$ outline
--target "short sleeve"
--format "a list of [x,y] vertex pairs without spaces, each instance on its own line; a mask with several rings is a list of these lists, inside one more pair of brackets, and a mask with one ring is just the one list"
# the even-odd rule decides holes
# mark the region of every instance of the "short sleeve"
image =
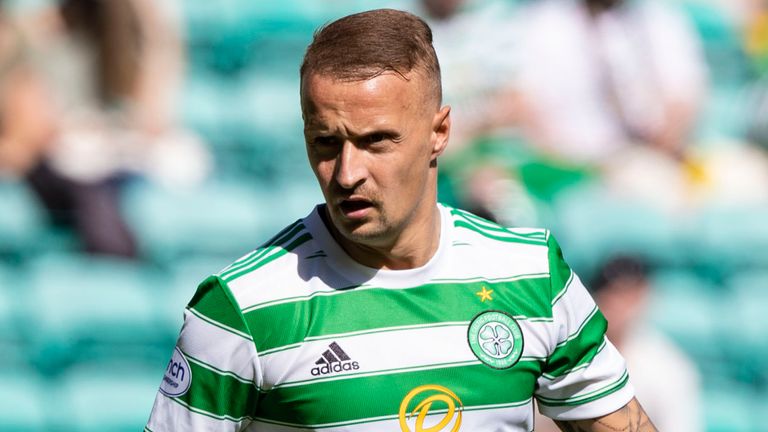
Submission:
[[634,390],[629,382],[628,372],[623,358],[605,336],[608,323],[579,279],[564,261],[561,250],[555,239],[550,236],[549,241],[549,262],[551,281],[551,297],[553,321],[552,346],[542,374],[537,381],[538,387],[535,395],[541,413],[556,420],[574,420],[594,418],[614,412],[630,401],[634,395]]
[[250,422],[256,409],[262,376],[255,345],[241,312],[225,283],[217,277],[211,276],[202,283],[184,312],[184,321],[178,341],[164,374],[146,429],[153,432],[165,432],[186,430],[231,432],[243,430]]

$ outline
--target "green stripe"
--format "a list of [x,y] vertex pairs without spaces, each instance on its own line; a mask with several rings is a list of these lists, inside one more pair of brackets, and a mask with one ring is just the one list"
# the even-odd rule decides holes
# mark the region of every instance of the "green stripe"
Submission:
[[545,232],[543,231],[535,231],[528,233],[522,233],[512,228],[505,227],[499,224],[486,219],[466,211],[457,209],[451,213],[462,216],[470,222],[474,222],[475,225],[481,228],[487,228],[488,230],[502,232],[516,236],[539,240],[543,243],[546,241]]
[[[341,422],[318,425],[312,425],[313,429],[321,429],[333,427],[349,426],[398,419],[399,415],[384,416]],[[502,404],[496,404],[491,406],[463,407],[462,412],[477,411],[490,411],[498,409],[511,408],[515,408],[527,405],[532,403],[532,397],[527,400]],[[261,418],[257,418],[255,420],[265,423],[293,427],[306,427],[301,424],[277,421]],[[439,414],[447,412],[447,409],[442,409],[436,410],[430,409],[429,414]]]
[[[372,418],[397,416],[400,404],[408,392],[419,386],[433,384],[444,386],[456,394],[466,409],[476,406],[515,403],[529,400],[536,386],[536,377],[540,372],[540,362],[520,362],[511,369],[499,370],[480,365],[437,369],[328,381],[272,390],[260,400],[256,415],[259,420],[285,423],[308,428]],[[414,400],[409,407],[413,409],[420,400]],[[440,403],[436,403],[434,409],[441,409]]]
[[257,263],[265,256],[276,249],[280,248],[284,244],[300,232],[305,228],[303,224],[296,224],[293,228],[273,242],[260,248],[246,260],[232,265],[227,269],[221,273],[221,277],[226,280],[233,274]]
[[221,275],[246,265],[252,262],[265,253],[266,250],[282,241],[285,241],[295,234],[285,234],[302,228],[297,228],[301,221],[299,220],[290,225],[282,230],[265,243],[259,246],[256,250],[242,258],[239,259],[221,272]]
[[243,268],[237,272],[229,273],[223,277],[223,280],[229,282],[254,271],[279,258],[301,245],[312,239],[312,237],[309,233],[305,233],[283,247],[276,246],[270,250],[272,251],[277,250],[278,252],[266,255],[259,260]]
[[[467,283],[434,283],[406,289],[367,288],[336,293],[332,295],[318,295],[247,311],[243,314],[250,328],[262,328],[264,323],[270,323],[269,327],[280,331],[260,331],[255,339],[257,350],[261,352],[298,343],[308,338],[393,327],[434,324],[445,322],[468,322],[481,311],[491,309],[502,310],[513,316],[525,318],[552,318],[551,307],[548,300],[549,278],[538,278],[492,283],[479,281]],[[483,286],[493,291],[492,300],[483,303],[476,294]]]
[[[594,360],[595,357],[600,354],[607,344],[607,340],[605,337],[602,342],[594,354],[589,357],[582,363],[570,369],[566,370],[562,372],[561,376],[567,375],[576,371],[583,369],[588,368]],[[547,379],[554,380],[559,378],[543,372],[542,376]]]
[[561,342],[553,352],[544,371],[548,377],[554,378],[562,376],[571,370],[591,361],[597,355],[604,341],[604,335],[607,328],[607,321],[599,310],[593,309],[593,313],[589,319],[584,322],[578,331],[563,342]]
[[219,324],[226,330],[232,329],[241,333],[240,336],[246,337],[250,333],[242,317],[240,310],[228,289],[219,278],[215,276],[211,276],[201,283],[187,308],[191,309],[209,320]]
[[216,327],[229,333],[247,340],[252,342],[254,340],[247,334],[242,332],[226,326],[220,323],[209,318],[192,308],[185,309],[200,319],[206,322],[211,325]]
[[255,387],[259,390],[259,386],[254,382],[238,375],[233,372],[223,370],[212,365],[206,362],[194,357],[183,351],[182,351],[184,355],[187,359],[221,375],[230,376],[235,379],[245,384],[251,385]]
[[513,241],[517,241],[530,244],[545,245],[546,243],[543,237],[538,239],[532,238],[528,235],[522,235],[515,232],[510,229],[462,211],[455,211],[452,213],[463,220],[454,220],[454,226],[458,223],[465,223],[471,226],[475,231],[483,233],[493,238],[497,235],[507,236],[505,237],[499,237]]
[[563,287],[555,297],[552,301],[552,306],[555,306],[568,290],[574,279],[575,273],[571,272],[569,279],[567,281]]
[[456,209],[454,209],[451,213],[463,219],[479,229],[484,229],[490,232],[508,233],[507,229],[486,219],[481,218],[473,214]]
[[226,420],[235,422],[239,422],[247,419],[251,419],[253,417],[247,416],[236,418],[230,416],[224,415],[219,415],[212,413],[206,411],[192,406],[178,398],[170,398],[170,400],[178,404],[188,410],[197,414],[205,416],[219,421]]
[[223,374],[194,361],[190,361],[191,381],[189,390],[185,394],[172,399],[178,399],[191,407],[222,418],[227,418],[237,421],[252,415],[258,399],[259,391],[253,383],[245,383],[228,374]]
[[[364,285],[355,285],[321,291],[316,291],[308,295],[288,297],[284,297],[256,304],[243,308],[243,312],[246,313],[254,310],[289,302],[308,300],[315,297],[343,295],[347,294],[353,289],[358,288],[358,291],[369,289],[374,289],[379,287],[362,284]],[[431,279],[431,285],[439,284],[445,285],[450,284],[459,284],[478,283],[487,286],[503,283],[509,283],[526,279],[543,279],[549,277],[548,273],[534,273],[530,274],[525,274],[512,277],[494,278],[483,278],[475,277],[469,278]]]
[[553,406],[569,406],[580,405],[600,399],[609,395],[623,388],[628,383],[628,372],[625,370],[621,377],[617,380],[597,390],[585,394],[570,398],[562,399],[544,398],[546,397],[537,396],[537,398],[542,405]]
[[554,236],[549,236],[547,243],[549,247],[548,256],[551,279],[552,304],[554,304],[556,299],[559,299],[564,291],[571,277],[572,272],[570,268],[566,263],[563,257],[562,251]]
[[495,235],[484,230],[480,229],[473,225],[468,222],[460,220],[454,220],[454,226],[471,230],[491,239],[509,243],[514,243],[535,245],[542,246],[545,244],[543,241],[538,241],[530,240],[522,238],[510,237],[503,237]]

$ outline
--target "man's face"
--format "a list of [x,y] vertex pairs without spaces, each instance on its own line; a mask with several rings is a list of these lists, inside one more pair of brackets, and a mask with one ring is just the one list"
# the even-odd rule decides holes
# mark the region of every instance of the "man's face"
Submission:
[[364,81],[341,81],[328,76],[315,74],[306,77],[302,89],[302,105],[305,127],[304,131],[309,161],[322,189],[330,218],[334,226],[345,239],[359,245],[386,247],[393,244],[409,224],[419,224],[426,213],[435,209],[436,158],[442,151],[447,141],[450,124],[448,107],[438,110],[437,102],[430,98],[425,81],[419,74],[410,73],[407,80],[395,73],[386,73]]

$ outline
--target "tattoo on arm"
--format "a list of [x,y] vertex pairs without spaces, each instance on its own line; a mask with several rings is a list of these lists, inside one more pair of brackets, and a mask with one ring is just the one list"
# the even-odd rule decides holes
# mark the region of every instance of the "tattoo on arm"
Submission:
[[556,421],[557,426],[564,432],[658,432],[637,400],[633,398],[628,404],[616,411],[605,416],[594,419],[571,421]]

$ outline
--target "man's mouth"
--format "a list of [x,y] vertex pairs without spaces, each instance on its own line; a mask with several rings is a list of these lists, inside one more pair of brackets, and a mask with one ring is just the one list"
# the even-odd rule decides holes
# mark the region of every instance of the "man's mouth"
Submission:
[[351,218],[356,218],[364,216],[367,212],[373,205],[370,201],[359,199],[348,199],[340,202],[338,206],[344,215]]

